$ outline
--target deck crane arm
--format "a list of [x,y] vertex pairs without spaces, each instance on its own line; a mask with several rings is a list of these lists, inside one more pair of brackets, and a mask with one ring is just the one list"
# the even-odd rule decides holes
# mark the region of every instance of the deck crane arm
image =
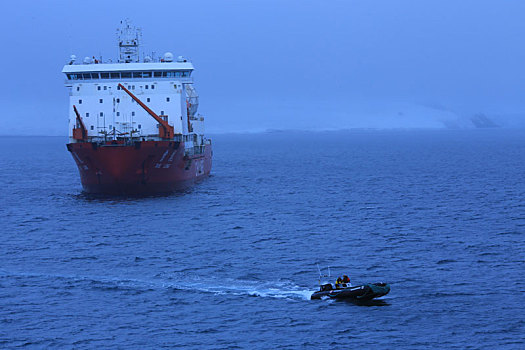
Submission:
[[173,138],[174,134],[174,130],[173,126],[169,125],[167,121],[167,116],[163,115],[159,116],[132,93],[125,87],[120,83],[117,85],[123,90],[136,102],[150,115],[160,124],[161,128],[159,128],[159,137],[167,139]]
[[73,129],[73,138],[76,140],[87,140],[88,136],[88,132],[79,113],[75,105],[73,105],[73,108],[76,115],[76,124],[74,128]]

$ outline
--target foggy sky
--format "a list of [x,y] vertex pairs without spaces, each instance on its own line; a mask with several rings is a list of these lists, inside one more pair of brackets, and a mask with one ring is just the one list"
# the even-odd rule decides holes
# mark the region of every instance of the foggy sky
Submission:
[[161,54],[168,51],[189,57],[195,66],[195,85],[201,97],[199,112],[206,116],[206,127],[209,132],[256,131],[271,129],[332,129],[358,127],[469,127],[464,119],[481,112],[505,126],[525,126],[525,0],[452,0],[268,1],[195,0],[189,1],[91,1],[21,1],[4,3],[0,26],[2,42],[0,98],[3,109],[0,118],[0,134],[67,135],[68,96],[61,70],[70,54],[117,59],[116,29],[122,19],[129,18],[143,30],[143,51]]

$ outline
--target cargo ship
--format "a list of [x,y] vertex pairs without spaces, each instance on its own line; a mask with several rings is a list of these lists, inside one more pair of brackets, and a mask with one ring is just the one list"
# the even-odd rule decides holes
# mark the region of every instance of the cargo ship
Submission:
[[186,189],[209,175],[212,167],[212,142],[204,136],[204,117],[197,113],[199,97],[194,87],[192,75],[194,68],[190,60],[182,56],[175,58],[171,51],[159,56],[142,54],[140,47],[142,39],[141,30],[125,20],[117,31],[119,56],[116,62],[89,55],[79,62],[74,54],[62,70],[66,77],[65,85],[69,92],[69,141],[67,148],[77,165],[83,190],[88,193],[101,194],[154,194],[167,193]]

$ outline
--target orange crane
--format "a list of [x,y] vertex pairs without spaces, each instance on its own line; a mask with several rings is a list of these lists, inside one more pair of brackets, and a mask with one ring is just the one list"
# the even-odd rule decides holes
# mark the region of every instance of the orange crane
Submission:
[[78,140],[86,141],[88,137],[88,132],[78,111],[75,105],[73,105],[73,108],[76,115],[76,124],[74,128],[73,129],[73,139]]
[[160,124],[159,133],[159,137],[163,139],[172,139],[174,136],[174,127],[168,124],[167,120],[168,116],[166,115],[158,115],[154,112],[139,99],[137,97],[121,84],[119,82],[118,86],[123,90],[134,100],[149,114]]

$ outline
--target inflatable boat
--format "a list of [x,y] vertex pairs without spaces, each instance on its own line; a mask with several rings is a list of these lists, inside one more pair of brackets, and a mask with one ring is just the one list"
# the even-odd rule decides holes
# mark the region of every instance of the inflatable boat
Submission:
[[336,288],[335,289],[331,283],[327,283],[320,286],[320,290],[313,293],[310,300],[325,298],[338,299],[369,300],[381,297],[389,293],[390,289],[390,285],[386,283],[372,283],[356,286],[344,285],[346,284],[341,285]]

